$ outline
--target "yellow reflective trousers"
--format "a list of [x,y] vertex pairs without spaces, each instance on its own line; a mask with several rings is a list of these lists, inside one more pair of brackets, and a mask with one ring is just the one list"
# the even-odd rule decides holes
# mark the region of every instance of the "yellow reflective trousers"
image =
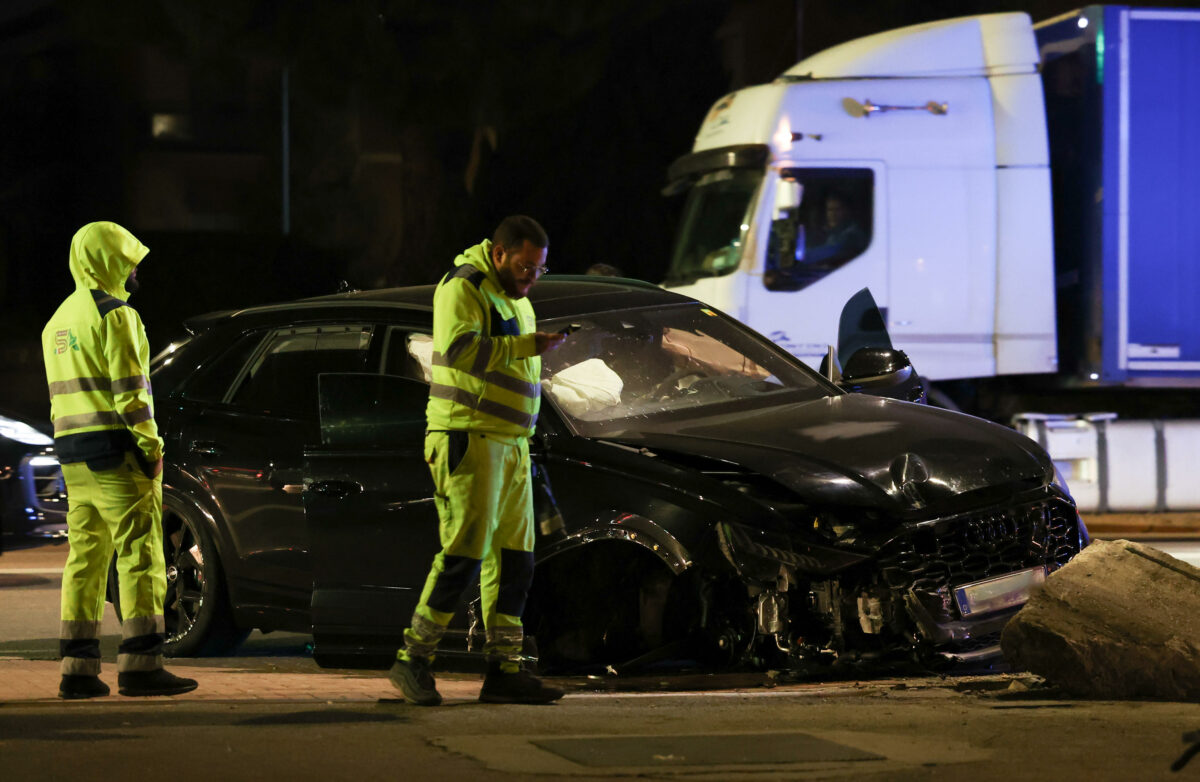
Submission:
[[397,655],[399,659],[431,658],[464,593],[479,576],[483,618],[486,631],[485,653],[505,671],[516,672],[522,659],[523,633],[521,618],[533,574],[534,520],[528,438],[463,431],[431,431],[426,434],[425,457],[433,475],[440,525],[441,551],[436,555],[405,638],[405,646]]
[[166,589],[165,567],[161,525],[162,501],[161,475],[148,478],[131,451],[120,466],[110,470],[94,471],[81,462],[61,465],[68,493],[68,531],[70,551],[63,573],[60,644],[63,674],[98,675],[100,668],[99,632],[104,609],[109,566],[115,550],[122,615],[122,642],[118,652],[118,671],[144,671],[162,668],[163,603]]

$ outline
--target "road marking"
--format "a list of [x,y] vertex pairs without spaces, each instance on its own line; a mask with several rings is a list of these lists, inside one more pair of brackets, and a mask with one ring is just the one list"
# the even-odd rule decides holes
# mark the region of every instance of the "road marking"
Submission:
[[63,572],[63,568],[0,568],[0,575],[30,575],[34,574],[49,575],[61,575]]

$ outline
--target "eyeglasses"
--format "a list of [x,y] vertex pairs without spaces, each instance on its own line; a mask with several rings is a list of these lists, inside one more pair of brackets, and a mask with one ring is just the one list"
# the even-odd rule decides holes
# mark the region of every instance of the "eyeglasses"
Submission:
[[519,264],[515,267],[525,273],[533,273],[536,277],[540,277],[548,272],[548,267],[544,265],[528,264]]

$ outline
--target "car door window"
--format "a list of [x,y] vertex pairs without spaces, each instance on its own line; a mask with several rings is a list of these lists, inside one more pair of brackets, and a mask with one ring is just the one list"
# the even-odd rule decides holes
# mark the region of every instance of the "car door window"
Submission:
[[417,379],[429,383],[431,378],[432,338],[429,334],[412,331],[405,327],[390,327],[386,332],[381,373]]
[[270,335],[266,345],[246,370],[229,401],[235,406],[283,416],[317,420],[317,378],[323,373],[363,372],[367,370],[371,338],[374,330],[372,326],[357,324],[281,329]]
[[263,332],[259,331],[245,335],[226,350],[210,360],[196,371],[186,382],[181,392],[182,396],[190,400],[219,402],[223,399],[237,376],[263,339]]
[[763,279],[764,287],[774,291],[792,291],[804,289],[862,254],[871,243],[874,187],[874,171],[866,168],[789,168],[780,172],[781,177],[796,181],[802,186],[803,198],[798,206],[786,209],[772,224]]

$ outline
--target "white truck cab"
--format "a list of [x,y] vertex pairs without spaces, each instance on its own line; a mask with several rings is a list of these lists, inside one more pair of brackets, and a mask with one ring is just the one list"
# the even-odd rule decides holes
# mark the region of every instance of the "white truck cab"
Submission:
[[882,310],[893,341],[907,352],[922,375],[932,380],[1057,371],[1050,164],[1038,51],[1030,18],[1024,13],[1004,13],[935,22],[878,34],[839,45],[801,61],[772,83],[740,90],[717,100],[698,131],[692,152],[671,166],[672,188],[690,190],[665,286],[701,300],[742,320],[815,368],[835,340],[839,311],[854,292],[869,286]]

